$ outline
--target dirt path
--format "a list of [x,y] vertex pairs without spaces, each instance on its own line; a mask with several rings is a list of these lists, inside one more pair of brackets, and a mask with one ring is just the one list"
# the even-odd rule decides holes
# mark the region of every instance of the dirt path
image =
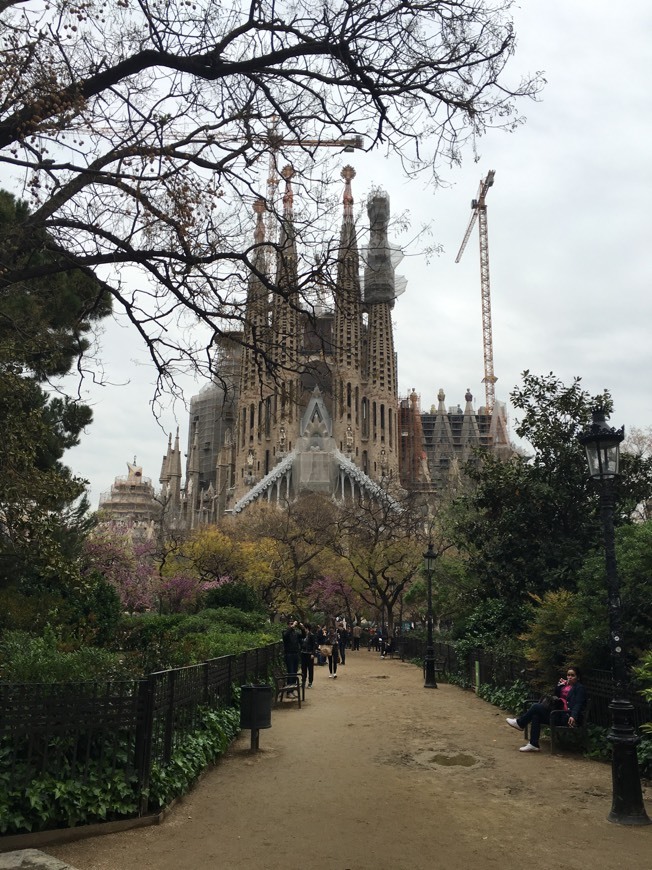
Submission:
[[[530,862],[572,870],[652,870],[652,827],[626,828],[606,822],[611,792],[611,767],[574,756],[551,757],[546,744],[540,754],[517,752],[523,738],[505,724],[504,715],[471,693],[444,684],[436,690],[424,690],[419,668],[365,651],[350,652],[337,680],[329,679],[325,668],[317,668],[315,684],[300,712],[290,701],[273,713],[272,729],[260,732],[260,753],[249,754],[249,732],[244,732],[227,755],[170,814],[162,825],[45,849],[81,870],[312,870],[459,870],[526,867]],[[652,816],[652,800],[645,805]]]

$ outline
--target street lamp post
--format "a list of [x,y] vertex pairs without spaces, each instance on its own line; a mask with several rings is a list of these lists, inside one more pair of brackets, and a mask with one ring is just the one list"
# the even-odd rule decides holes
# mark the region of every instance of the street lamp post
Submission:
[[427,644],[424,662],[424,687],[429,688],[437,688],[435,668],[435,661],[433,631],[432,585],[432,577],[437,556],[432,547],[432,542],[429,542],[427,552],[423,555],[424,561],[424,566],[427,578],[427,590],[428,594],[427,605]]
[[614,520],[614,479],[619,475],[619,446],[624,437],[624,426],[617,430],[607,426],[604,411],[594,410],[591,428],[579,436],[579,440],[586,450],[591,478],[599,484],[601,512],[603,525],[608,603],[613,698],[609,706],[612,723],[608,738],[612,745],[612,807],[607,820],[624,825],[645,825],[651,823],[643,804],[636,748],[640,740],[634,727],[633,706],[627,698],[628,677],[622,628],[620,592],[615,547]]

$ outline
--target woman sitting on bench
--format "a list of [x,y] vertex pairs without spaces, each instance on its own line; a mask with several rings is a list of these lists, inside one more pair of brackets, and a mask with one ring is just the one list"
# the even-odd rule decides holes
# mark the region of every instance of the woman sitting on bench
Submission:
[[550,723],[550,714],[553,709],[560,711],[555,713],[556,725],[572,727],[580,724],[587,699],[585,687],[581,684],[580,670],[573,666],[567,669],[566,678],[561,677],[554,691],[556,703],[552,708],[547,704],[539,702],[532,705],[523,716],[516,718],[506,718],[507,724],[518,730],[523,731],[527,724],[531,725],[529,742],[519,750],[523,752],[533,752],[540,751],[539,740],[541,725]]

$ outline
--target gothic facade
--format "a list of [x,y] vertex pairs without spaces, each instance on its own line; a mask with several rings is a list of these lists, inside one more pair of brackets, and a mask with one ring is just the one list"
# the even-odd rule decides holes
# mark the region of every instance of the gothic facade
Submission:
[[192,399],[185,482],[181,478],[182,463],[178,433],[163,459],[160,481],[170,514],[185,528],[218,521],[223,514],[238,514],[257,499],[279,502],[294,499],[304,490],[324,492],[340,499],[362,491],[379,496],[392,483],[399,484],[399,411],[396,361],[391,316],[397,292],[393,251],[388,242],[389,198],[379,190],[368,198],[369,240],[364,250],[360,250],[353,212],[352,182],[356,172],[348,166],[341,173],[344,182],[343,209],[332,298],[319,308],[307,304],[298,289],[299,257],[296,240],[291,166],[286,168],[282,219],[274,264],[275,291],[271,298],[265,279],[269,262],[264,201],[255,202],[254,261],[247,295],[244,333],[222,340],[216,381]]
[[500,458],[506,459],[514,452],[509,437],[506,405],[496,401],[491,414],[484,406],[475,411],[471,390],[466,391],[464,409],[459,404],[446,406],[444,389],[438,391],[438,404],[422,412],[419,395],[414,391],[400,402],[401,440],[400,480],[406,489],[441,492],[457,488],[463,476],[466,464],[480,462],[478,448],[491,451]]
[[[511,454],[505,406],[497,401],[492,413],[481,407],[476,413],[469,390],[464,405],[446,406],[443,389],[439,391],[437,406],[423,412],[416,392],[399,401],[397,386],[397,368],[391,314],[402,285],[394,270],[397,259],[388,240],[389,198],[379,190],[368,198],[369,241],[361,248],[353,212],[352,182],[356,173],[349,165],[343,169],[343,214],[337,250],[333,295],[316,306],[299,292],[299,252],[297,248],[291,166],[284,169],[283,217],[273,259],[266,239],[265,202],[255,202],[254,259],[247,295],[244,331],[221,337],[216,360],[216,378],[191,399],[185,473],[178,433],[164,455],[160,478],[168,522],[186,530],[217,522],[225,515],[238,515],[258,499],[284,504],[306,490],[322,492],[339,499],[363,493],[377,498],[394,486],[407,490],[439,491],[455,485],[478,446],[506,457]],[[276,290],[271,295],[265,277],[273,273]]]

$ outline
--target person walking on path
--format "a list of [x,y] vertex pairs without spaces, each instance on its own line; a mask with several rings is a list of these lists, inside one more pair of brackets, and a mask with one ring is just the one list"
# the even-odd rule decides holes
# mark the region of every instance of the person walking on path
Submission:
[[318,626],[316,632],[316,652],[317,664],[321,666],[326,665],[326,656],[322,653],[321,648],[326,646],[327,640],[327,636],[326,625],[322,626]]
[[317,637],[310,624],[306,623],[303,627],[302,631],[301,652],[301,664],[302,684],[304,688],[307,681],[308,689],[312,687],[314,676],[314,658],[317,648]]
[[338,638],[339,657],[342,665],[345,665],[346,653],[346,648],[348,641],[349,634],[343,623],[340,623],[337,628]]
[[335,628],[331,628],[328,633],[326,644],[329,650],[328,659],[329,675],[337,679],[337,668],[339,660],[339,641],[338,632]]
[[506,718],[507,723],[510,727],[523,731],[526,725],[530,724],[530,738],[528,743],[519,749],[523,752],[533,752],[540,751],[539,742],[541,724],[549,724],[551,709],[559,709],[559,724],[574,727],[581,722],[587,698],[585,687],[581,684],[580,670],[573,666],[567,669],[566,678],[561,677],[554,691],[555,698],[559,701],[559,706],[538,702],[532,705],[523,716],[516,718]]
[[353,646],[353,651],[360,651],[360,641],[362,633],[362,628],[359,624],[355,624],[352,630]]
[[283,646],[284,650],[284,659],[289,683],[298,683],[299,661],[301,646],[301,630],[303,627],[297,620],[291,619],[288,622],[288,626],[282,635]]

